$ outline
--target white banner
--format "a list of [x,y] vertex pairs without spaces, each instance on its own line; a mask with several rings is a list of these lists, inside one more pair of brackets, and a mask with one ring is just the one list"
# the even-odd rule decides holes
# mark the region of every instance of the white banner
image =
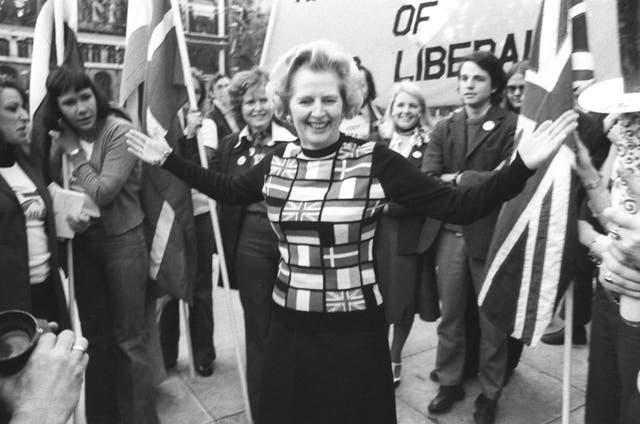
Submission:
[[[353,55],[361,58],[362,64],[372,71],[376,83],[379,104],[385,105],[392,83],[402,80],[417,81],[425,91],[430,106],[445,106],[459,104],[456,88],[456,80],[460,59],[476,49],[490,49],[506,64],[505,68],[529,55],[541,0],[441,0],[419,1],[375,0],[274,0],[261,63],[265,69],[270,69],[280,55],[296,44],[321,39],[337,42],[347,48]],[[619,73],[616,25],[615,0],[587,0],[590,48],[596,59],[596,75],[600,78],[610,78]]]

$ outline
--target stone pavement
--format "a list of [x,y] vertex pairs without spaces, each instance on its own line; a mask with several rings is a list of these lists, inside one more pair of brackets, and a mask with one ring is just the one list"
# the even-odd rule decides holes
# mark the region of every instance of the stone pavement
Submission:
[[[208,378],[197,377],[191,381],[188,371],[184,338],[181,338],[180,355],[177,368],[161,386],[158,402],[158,408],[163,424],[245,424],[244,409],[235,361],[231,323],[224,291],[218,287],[214,291],[215,343],[217,354],[214,375]],[[563,347],[540,345],[533,349],[526,348],[521,362],[509,384],[504,390],[498,407],[497,424],[561,424],[562,365]],[[434,367],[437,340],[435,323],[426,323],[417,319],[403,353],[403,380],[396,392],[398,423],[403,424],[472,424],[473,401],[480,392],[479,384],[475,380],[465,383],[466,398],[446,414],[433,415],[428,412],[427,405],[438,389],[437,385],[428,379],[429,371]],[[574,347],[573,358],[571,404],[571,423],[583,423],[588,351],[586,347]],[[243,337],[242,314],[237,292],[231,292],[241,341]]]

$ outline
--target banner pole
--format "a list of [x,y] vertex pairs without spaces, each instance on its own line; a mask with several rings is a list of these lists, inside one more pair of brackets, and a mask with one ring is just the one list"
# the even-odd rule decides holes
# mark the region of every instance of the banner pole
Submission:
[[268,47],[271,45],[271,41],[275,25],[275,20],[277,15],[277,11],[279,4],[279,0],[274,0],[271,9],[268,24],[260,60],[259,65],[261,67],[266,67],[267,51]]
[[[71,323],[71,327],[77,338],[82,337],[82,332],[76,300],[75,293],[75,286],[74,265],[72,240],[70,239],[65,242],[67,257],[67,275],[68,311]],[[64,62],[65,47],[64,36],[64,26],[65,0],[53,0],[55,45],[56,49],[56,60],[57,66],[62,66]],[[75,410],[72,419],[75,424],[86,424],[85,403],[85,384],[83,380],[80,398]],[[66,190],[70,188],[70,170],[67,156],[63,152],[62,157],[62,170],[63,186]],[[73,19],[77,20],[77,3],[74,3],[74,10],[69,11]],[[77,21],[70,23],[70,27],[77,28]]]
[[574,287],[575,283],[573,280],[567,288],[564,298],[565,313],[564,326],[564,345],[563,368],[562,404],[562,424],[570,424],[571,380],[571,375],[572,365],[571,361],[572,355],[573,321],[574,299]]
[[[234,347],[241,388],[245,405],[245,415],[249,424],[253,423],[248,395],[244,364],[240,349],[240,343],[230,289],[230,285],[222,241],[221,234],[215,201],[209,198],[208,202],[216,247],[219,259],[221,274],[231,319]],[[182,24],[178,0],[170,0],[173,14],[175,30],[176,30],[177,42],[182,64],[182,70],[189,100],[190,110],[198,110],[191,74],[190,64]],[[199,132],[198,134],[198,149],[201,166],[207,170],[208,164],[204,145]]]

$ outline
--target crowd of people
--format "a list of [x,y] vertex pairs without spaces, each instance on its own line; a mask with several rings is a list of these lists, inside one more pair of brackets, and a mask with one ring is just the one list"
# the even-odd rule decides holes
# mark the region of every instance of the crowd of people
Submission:
[[[56,242],[52,203],[46,185],[64,180],[63,157],[70,165],[70,188],[85,195],[81,213],[66,217],[73,231],[75,289],[84,339],[74,340],[71,332],[42,336],[27,366],[15,376],[0,377],[0,393],[13,422],[20,423],[24,402],[10,390],[47,359],[47,350],[61,349],[60,364],[48,367],[68,374],[54,382],[49,372],[40,377],[52,387],[68,384],[59,420],[68,418],[86,366],[86,419],[90,423],[159,423],[155,406],[156,364],[171,370],[177,362],[177,300],[164,304],[155,341],[154,299],[147,283],[149,257],[140,197],[142,162],[161,167],[191,185],[197,257],[190,325],[196,371],[205,378],[214,374],[212,287],[212,256],[215,252],[208,197],[217,201],[231,286],[238,290],[244,314],[247,382],[251,413],[256,423],[397,423],[394,390],[402,381],[402,352],[416,315],[424,321],[438,321],[436,362],[428,377],[441,385],[427,407],[432,414],[444,413],[465,397],[464,380],[477,376],[481,389],[472,414],[476,423],[495,423],[499,397],[519,362],[524,344],[498,329],[477,306],[488,250],[502,203],[520,193],[529,177],[555,154],[569,136],[578,138],[575,171],[583,183],[579,229],[585,263],[584,285],[594,289],[586,423],[636,423],[639,412],[640,326],[619,316],[620,297],[640,298],[640,219],[612,205],[612,192],[622,191],[627,203],[640,193],[640,184],[616,156],[616,146],[636,141],[640,113],[605,116],[568,110],[553,122],[542,123],[532,135],[515,142],[517,116],[524,98],[524,63],[515,64],[508,72],[492,53],[478,50],[461,60],[457,79],[461,107],[435,123],[427,98],[415,82],[396,83],[385,108],[379,108],[373,74],[339,46],[323,41],[293,47],[270,71],[256,69],[204,79],[200,71],[191,73],[199,109],[184,108],[177,114],[185,134],[172,149],[166,140],[148,137],[108,103],[85,72],[65,66],[52,70],[46,85],[49,97],[45,117],[51,148],[40,149],[30,143],[24,91],[11,80],[0,83],[0,254],[0,275],[9,276],[0,285],[0,310],[20,309],[70,328],[59,269],[64,255]],[[209,168],[201,167],[197,139],[203,140]]]

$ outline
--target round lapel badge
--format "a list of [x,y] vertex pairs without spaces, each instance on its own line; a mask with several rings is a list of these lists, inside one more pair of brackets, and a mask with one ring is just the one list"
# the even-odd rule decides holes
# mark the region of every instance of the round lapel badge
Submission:
[[238,165],[242,165],[246,163],[247,159],[245,156],[242,156],[237,159],[237,163]]
[[494,121],[489,120],[489,121],[484,122],[482,126],[482,129],[486,131],[490,131],[495,128],[496,125]]
[[416,159],[420,159],[423,155],[421,151],[417,150],[416,150],[412,152],[412,157]]

